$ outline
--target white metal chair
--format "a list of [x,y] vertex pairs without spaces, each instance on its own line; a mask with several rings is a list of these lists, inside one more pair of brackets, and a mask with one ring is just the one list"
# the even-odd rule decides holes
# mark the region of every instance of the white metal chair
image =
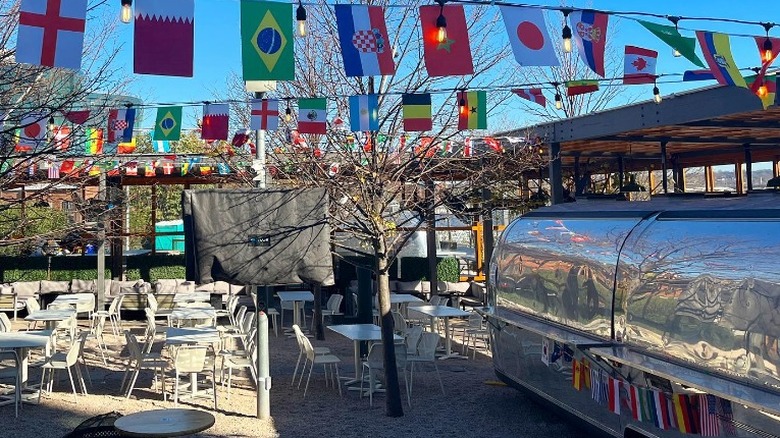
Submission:
[[[247,350],[247,354],[242,356],[234,355],[223,356],[221,375],[222,373],[224,376],[224,370],[227,369],[228,373],[227,383],[228,399],[230,398],[232,384],[233,370],[236,369],[248,369],[251,375],[252,380],[256,385],[257,381],[257,374],[255,368],[257,357],[257,352],[255,344],[252,342]],[[225,383],[225,380],[223,376],[222,381],[223,387]]]
[[130,397],[134,388],[138,376],[143,369],[151,369],[155,371],[155,381],[159,374],[159,378],[162,383],[163,398],[165,399],[165,378],[164,373],[167,362],[155,354],[148,355],[143,352],[135,336],[125,329],[124,333],[129,353],[129,360],[125,375],[120,386],[120,390],[124,389],[126,379],[132,373],[126,393],[126,398]]
[[[87,395],[86,386],[78,362],[84,342],[83,341],[86,337],[88,333],[84,332],[80,335],[79,341],[74,339],[66,353],[56,353],[47,359],[45,363],[41,366],[42,370],[41,377],[41,389],[46,375],[46,370],[49,370],[48,391],[51,392],[53,388],[53,376],[55,370],[67,370],[73,393],[75,402],[77,402],[77,393],[71,369],[74,368],[77,376],[82,387],[82,394]],[[40,400],[40,390],[39,395],[39,404]]]
[[434,366],[440,385],[443,394],[445,393],[443,383],[440,376],[435,355],[436,349],[439,343],[440,337],[437,333],[427,332],[423,332],[418,345],[417,346],[417,354],[408,357],[408,361],[410,364],[410,374],[409,391],[411,394],[413,383],[414,365],[418,363],[430,363]]
[[215,358],[209,347],[200,345],[183,345],[176,349],[174,361],[175,378],[174,383],[174,406],[178,406],[179,394],[179,389],[198,384],[197,380],[182,384],[180,380],[181,376],[188,376],[194,373],[202,374],[210,372],[214,402],[214,409],[217,410],[216,374]]
[[0,332],[11,332],[12,330],[12,324],[10,320],[4,312],[0,312]]
[[112,299],[108,310],[99,310],[93,313],[93,317],[96,316],[103,316],[109,318],[112,328],[113,334],[118,336],[122,327],[121,324],[121,319],[120,310],[122,302],[124,295],[118,295]]
[[[21,401],[21,360],[18,354],[13,350],[0,350],[0,380],[14,380],[14,393],[13,393],[15,409],[15,415],[18,419],[19,408]],[[5,316],[5,313],[0,313],[0,316]]]
[[317,355],[313,346],[308,338],[302,335],[300,339],[304,346],[306,354],[306,360],[302,369],[301,380],[305,371],[306,364],[309,363],[310,367],[306,385],[304,389],[303,399],[305,398],[310,381],[313,368],[317,365],[322,365],[325,373],[326,386],[328,386],[328,377],[329,379],[328,369],[332,367],[335,376],[332,380],[333,385],[338,387],[339,395],[342,396],[341,386],[339,382],[339,376],[338,365],[341,361],[338,357],[332,354],[325,354]]
[[398,312],[393,311],[391,314],[393,318],[394,332],[403,337],[406,333],[408,326],[406,319]]
[[[298,369],[302,358],[306,357],[306,353],[304,345],[301,339],[306,337],[304,333],[301,331],[299,326],[294,324],[292,328],[294,332],[299,349],[299,354],[294,371],[291,383],[291,385],[294,385]],[[326,354],[330,354],[330,349],[327,347],[314,347],[315,354],[320,355]],[[301,379],[302,381],[302,374]]]
[[477,313],[473,313],[469,315],[467,325],[464,329],[462,339],[462,353],[467,354],[469,348],[472,348],[473,352],[473,358],[475,358],[477,349],[477,342],[478,340],[482,341],[486,349],[489,347],[489,332],[485,326],[483,317]]
[[[377,371],[384,371],[384,347],[381,342],[377,342],[371,345],[366,361],[363,364],[363,368],[361,376],[361,389],[360,387],[361,399],[363,396],[363,383],[365,380],[365,372],[368,371],[368,381],[369,385],[368,390],[370,406],[373,406],[373,394],[377,385],[375,382]],[[407,394],[407,402],[411,407],[410,389],[409,382],[406,375],[407,353],[406,345],[402,343],[394,344],[396,364],[397,370],[403,374],[404,381]]]
[[423,332],[423,326],[412,326],[407,329],[404,337],[404,341],[407,347],[407,356],[417,356],[417,348]]
[[[28,297],[25,301],[26,308],[29,315],[41,310],[39,302],[33,297]],[[27,330],[34,329],[37,325],[37,321],[29,321],[28,323]]]
[[95,339],[98,345],[100,352],[102,358],[103,364],[107,366],[107,362],[105,352],[109,350],[104,339],[103,335],[103,331],[105,327],[105,315],[98,315],[93,317],[90,329],[87,336],[87,339]]
[[[337,294],[332,294],[329,298],[324,309],[321,309],[321,313],[324,324],[325,317],[332,317],[336,315],[343,315],[343,312],[340,311],[340,307],[343,299],[343,295]],[[315,329],[314,309],[312,309],[312,323],[311,327],[312,333]]]

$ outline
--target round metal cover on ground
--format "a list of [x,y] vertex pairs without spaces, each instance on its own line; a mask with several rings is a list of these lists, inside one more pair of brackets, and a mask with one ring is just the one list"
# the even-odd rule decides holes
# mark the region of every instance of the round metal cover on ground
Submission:
[[173,437],[193,434],[206,430],[215,424],[215,417],[208,412],[192,409],[161,409],[140,412],[127,415],[116,420],[113,426],[125,435],[139,437]]

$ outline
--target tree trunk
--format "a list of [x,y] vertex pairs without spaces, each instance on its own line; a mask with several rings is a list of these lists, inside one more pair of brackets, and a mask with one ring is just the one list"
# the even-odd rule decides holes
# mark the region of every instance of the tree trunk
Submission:
[[314,300],[313,313],[313,324],[315,333],[315,339],[321,341],[325,340],[323,321],[321,306],[322,298],[322,291],[321,284],[315,283],[313,289]]
[[382,341],[384,348],[384,365],[386,382],[386,415],[390,417],[399,417],[404,415],[402,401],[400,391],[400,387],[395,357],[394,330],[394,322],[391,312],[389,284],[388,261],[384,251],[377,251],[377,276],[379,309],[381,317],[381,327]]

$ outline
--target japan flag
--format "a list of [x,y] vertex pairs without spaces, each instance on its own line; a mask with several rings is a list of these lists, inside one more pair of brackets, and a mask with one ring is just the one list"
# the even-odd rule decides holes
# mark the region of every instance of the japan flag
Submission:
[[553,47],[553,43],[547,30],[545,18],[542,9],[516,6],[500,6],[501,11],[508,35],[516,61],[522,66],[559,66],[559,61]]

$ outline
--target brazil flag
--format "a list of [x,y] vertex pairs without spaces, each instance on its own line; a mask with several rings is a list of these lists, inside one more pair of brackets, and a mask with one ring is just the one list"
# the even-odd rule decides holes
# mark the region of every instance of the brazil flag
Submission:
[[245,81],[262,80],[295,80],[292,23],[292,4],[251,0],[241,0],[241,28],[243,77]]
[[158,108],[154,130],[153,141],[179,140],[181,132],[182,108],[181,106],[168,106]]

